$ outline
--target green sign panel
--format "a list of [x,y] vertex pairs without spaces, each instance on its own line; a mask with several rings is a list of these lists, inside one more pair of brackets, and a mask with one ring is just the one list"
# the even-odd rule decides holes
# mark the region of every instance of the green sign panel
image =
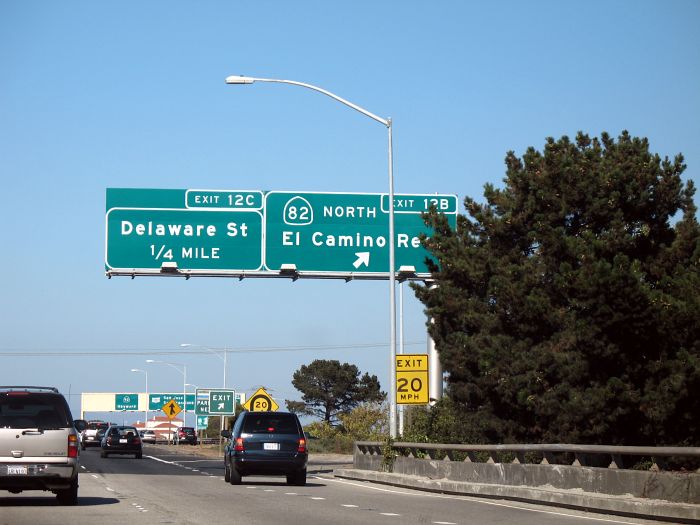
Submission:
[[[297,271],[308,271],[338,273],[388,273],[389,261],[389,199],[385,194],[317,193],[273,192],[265,194],[266,267],[270,270],[279,270],[285,265],[294,264]],[[402,266],[413,266],[418,274],[428,273],[425,260],[430,254],[421,246],[419,235],[428,231],[420,215],[432,206],[451,217],[453,227],[456,223],[457,199],[455,195],[395,195],[395,271]]]
[[[105,266],[108,272],[119,274],[177,271],[211,274],[235,273],[263,276],[291,269],[313,275],[347,276],[353,274],[367,274],[365,278],[386,278],[389,273],[389,199],[387,194],[324,193],[275,191],[200,190],[120,189],[108,188],[107,194]],[[446,215],[452,227],[456,227],[458,204],[456,195],[418,194],[414,195],[396,194],[394,198],[395,224],[395,270],[412,266],[418,277],[429,273],[425,261],[429,254],[420,244],[420,233],[430,234],[420,215],[432,207]]]
[[203,190],[108,190],[107,196],[105,265],[107,269],[158,269],[175,264],[177,269],[220,271],[225,270],[258,270],[262,268],[262,241],[263,221],[261,192],[230,192]]
[[208,427],[208,417],[206,416],[202,416],[198,415],[196,419],[196,430],[206,430]]
[[131,393],[129,394],[115,394],[115,410],[121,411],[122,410],[138,410],[138,393]]
[[172,399],[174,399],[179,406],[189,412],[195,411],[195,394],[189,393],[187,395],[187,401],[186,408],[183,399],[183,392],[178,393],[163,393],[149,394],[149,410],[156,411],[161,410],[164,405]]
[[209,395],[209,415],[231,415],[235,414],[235,390],[210,390]]

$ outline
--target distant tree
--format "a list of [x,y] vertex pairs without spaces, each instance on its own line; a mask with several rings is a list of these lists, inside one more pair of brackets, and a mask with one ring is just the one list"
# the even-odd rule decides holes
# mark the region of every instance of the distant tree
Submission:
[[634,138],[624,131],[616,141],[604,132],[599,139],[579,133],[575,141],[547,139],[543,154],[530,147],[521,160],[511,151],[505,158],[507,171],[503,190],[485,185],[486,205],[466,197],[467,216],[459,216],[456,232],[435,212],[425,218],[435,233],[424,243],[441,265],[431,267],[438,287],[413,286],[434,324],[428,325],[448,377],[448,392],[458,411],[462,435],[488,442],[508,441],[700,445],[700,231],[693,199],[694,183],[682,183],[683,157],[678,154],[673,161],[650,153],[647,139]]
[[380,385],[376,376],[371,376],[366,373],[360,377],[360,370],[354,365],[340,362],[336,360],[315,360],[308,365],[303,365],[294,373],[292,383],[296,389],[301,392],[303,401],[295,401],[285,400],[288,410],[301,414],[316,416],[329,423],[333,424],[337,423],[340,414],[347,413],[362,403],[380,401],[384,400],[386,394],[380,391]]

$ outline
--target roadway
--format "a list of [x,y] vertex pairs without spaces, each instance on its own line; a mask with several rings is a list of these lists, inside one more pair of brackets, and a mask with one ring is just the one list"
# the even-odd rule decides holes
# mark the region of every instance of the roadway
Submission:
[[287,486],[284,478],[266,477],[248,477],[237,487],[223,481],[223,464],[221,459],[195,455],[190,447],[154,447],[145,445],[143,459],[137,460],[131,456],[100,458],[99,449],[92,448],[81,453],[79,504],[75,507],[60,507],[51,493],[27,492],[17,495],[0,492],[0,525],[19,525],[41,523],[45,525],[92,525],[116,520],[134,525],[160,523],[181,525],[200,524],[210,525],[221,523],[246,525],[289,524],[359,524],[434,525],[465,524],[481,525],[502,524],[533,525],[562,524],[566,525],[625,524],[652,523],[644,520],[597,515],[519,503],[436,494],[369,483],[333,478],[331,467],[315,457],[310,465],[307,485],[303,487]]

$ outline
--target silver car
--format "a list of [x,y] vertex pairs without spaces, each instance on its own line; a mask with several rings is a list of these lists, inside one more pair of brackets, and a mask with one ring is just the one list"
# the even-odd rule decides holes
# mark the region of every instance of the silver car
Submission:
[[19,493],[25,490],[37,490],[50,491],[57,495],[58,502],[63,505],[76,505],[78,492],[79,446],[78,432],[87,424],[84,420],[73,420],[68,404],[56,388],[25,386],[0,386],[0,490],[6,490],[12,493]]

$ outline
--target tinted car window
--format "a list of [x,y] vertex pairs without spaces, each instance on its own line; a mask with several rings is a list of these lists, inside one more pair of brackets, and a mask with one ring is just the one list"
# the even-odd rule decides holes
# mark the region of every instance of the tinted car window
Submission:
[[260,433],[271,433],[294,434],[298,432],[296,422],[292,414],[263,413],[252,417],[250,415],[246,417],[243,425],[242,432],[251,434]]
[[54,428],[66,428],[72,425],[69,415],[61,398],[54,395],[44,395],[35,393],[30,396],[9,393],[0,395],[0,428],[43,428],[47,429]]

